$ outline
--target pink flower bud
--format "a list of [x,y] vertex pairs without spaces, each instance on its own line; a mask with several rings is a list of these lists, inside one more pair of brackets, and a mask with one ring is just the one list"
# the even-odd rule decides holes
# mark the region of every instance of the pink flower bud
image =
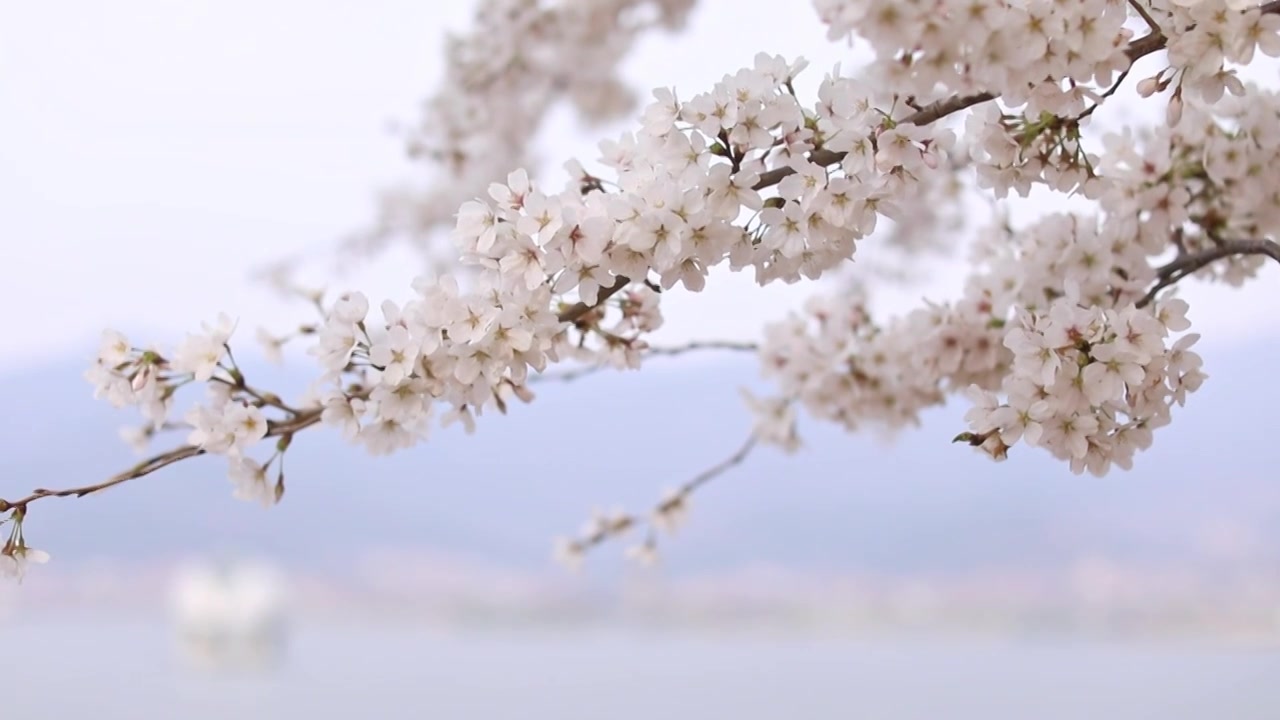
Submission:
[[131,383],[132,391],[139,392],[148,385],[154,376],[154,365],[149,363],[141,365],[143,366],[134,376]]
[[1168,104],[1166,112],[1166,122],[1169,127],[1176,127],[1181,120],[1183,108],[1183,103],[1179,94],[1175,94]]

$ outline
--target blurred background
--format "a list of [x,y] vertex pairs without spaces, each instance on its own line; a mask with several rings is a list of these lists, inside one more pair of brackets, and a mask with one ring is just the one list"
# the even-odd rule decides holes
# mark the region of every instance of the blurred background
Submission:
[[[537,402],[482,421],[473,437],[451,427],[413,451],[373,459],[321,429],[291,447],[287,498],[269,511],[232,499],[222,462],[201,457],[92,498],[38,502],[27,523],[28,540],[54,557],[19,586],[0,586],[0,677],[6,714],[24,718],[510,717],[1203,717],[1270,718],[1280,714],[1280,500],[1275,448],[1280,391],[1271,380],[1280,346],[1280,272],[1271,266],[1247,289],[1186,286],[1209,380],[1129,472],[1079,477],[1038,451],[1017,452],[1002,465],[948,441],[962,428],[963,402],[927,413],[922,427],[888,441],[802,421],[806,449],[795,457],[764,449],[695,495],[688,524],[650,570],[625,561],[620,544],[599,548],[576,575],[551,561],[551,538],[575,532],[594,507],[646,508],[669,488],[731,454],[751,427],[737,388],[768,392],[751,355],[712,354],[652,360],[641,373],[602,372],[569,383],[540,383]],[[340,237],[374,222],[377,191],[415,173],[392,129],[412,122],[443,68],[444,33],[468,28],[472,3],[125,2],[111,3],[0,4],[0,301],[9,309],[0,358],[7,417],[0,438],[0,497],[96,481],[137,461],[116,431],[137,418],[94,401],[83,378],[104,327],[167,344],[224,310],[241,319],[239,362],[260,386],[300,394],[314,367],[300,351],[273,366],[250,343],[255,325],[284,332],[309,315],[252,277],[284,256],[317,255],[314,278],[333,279],[329,259]],[[764,51],[811,58],[810,87],[836,62],[855,63],[859,49],[828,43],[807,2],[783,12],[770,0],[703,0],[680,36],[646,35],[622,68],[637,92],[662,84],[697,92]],[[757,289],[749,276],[716,273],[706,294],[664,294],[666,325],[654,341],[750,340],[818,289],[812,284]],[[963,253],[919,259],[908,281],[876,290],[872,306],[886,314],[952,295],[963,281]],[[595,143],[632,125],[586,128],[563,107],[538,132],[539,169],[559,183],[563,158],[595,160]],[[346,267],[335,285],[402,299],[423,263],[407,246]],[[1162,110],[1109,104],[1097,114],[1128,119]],[[1016,218],[1042,212],[1051,201],[1035,197],[1013,207]]]

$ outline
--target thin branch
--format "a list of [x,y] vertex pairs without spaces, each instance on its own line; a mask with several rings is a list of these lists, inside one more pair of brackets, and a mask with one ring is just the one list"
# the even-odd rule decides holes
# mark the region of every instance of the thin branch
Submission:
[[1123,71],[1118,77],[1111,87],[1102,94],[1096,102],[1076,117],[1074,121],[1078,122],[1092,115],[1103,103],[1108,98],[1112,96],[1116,93],[1130,73],[1131,68]]
[[753,433],[746,440],[739,449],[725,460],[697,475],[680,488],[679,495],[688,496],[705,484],[745,461],[757,445],[757,439]]
[[[189,444],[180,446],[142,461],[129,469],[97,484],[59,490],[37,489],[26,497],[13,501],[0,500],[0,513],[15,509],[25,509],[28,504],[38,499],[50,497],[82,497],[111,488],[131,480],[143,477],[179,461],[206,454],[203,448]],[[296,416],[280,421],[269,421],[267,437],[290,437],[295,433],[318,423],[322,414],[322,407],[299,411]],[[357,393],[357,397],[363,397],[365,393]]]
[[200,455],[205,453],[204,449],[189,445],[184,445],[143,461],[131,468],[100,483],[81,487],[59,490],[36,489],[27,497],[14,501],[0,500],[0,512],[18,509],[24,510],[29,503],[45,497],[81,497],[104,490],[151,473],[182,460]]
[[755,342],[743,341],[694,341],[684,345],[664,347],[649,347],[645,352],[650,355],[671,356],[678,355],[693,351],[708,350],[729,350],[751,352],[758,350],[758,346]]
[[[648,533],[644,545],[651,550],[656,542],[655,520],[660,518],[671,524],[675,523],[676,516],[683,513],[689,497],[697,490],[711,481],[744,462],[759,443],[752,433],[733,454],[687,481],[665,499],[655,505],[649,514]],[[566,550],[576,558],[580,558],[588,550],[625,533],[643,522],[633,515],[627,514],[599,520],[595,529],[584,536],[568,543]]]
[[263,406],[273,407],[295,416],[300,414],[299,410],[283,402],[279,397],[272,393],[266,393],[246,384],[243,375],[237,370],[232,380],[215,376],[211,377],[212,381],[226,385],[234,389],[242,391],[254,399]]
[[[683,345],[664,347],[650,347],[641,352],[642,356],[674,356],[704,350],[728,350],[750,352],[758,351],[758,345],[752,342],[738,341],[694,341]],[[530,376],[530,382],[556,381],[568,382],[615,367],[606,363],[599,363],[557,373],[546,373]]]
[[1250,255],[1265,255],[1280,263],[1280,244],[1269,239],[1239,240],[1226,241],[1207,249],[1193,253],[1181,254],[1172,261],[1157,269],[1157,281],[1148,292],[1136,305],[1140,308],[1149,305],[1160,291],[1201,270],[1214,262],[1231,256]]

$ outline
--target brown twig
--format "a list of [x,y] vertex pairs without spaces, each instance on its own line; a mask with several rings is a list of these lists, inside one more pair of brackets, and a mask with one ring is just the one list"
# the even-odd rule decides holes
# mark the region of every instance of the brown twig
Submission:
[[[27,496],[10,502],[0,498],[0,512],[18,509],[25,509],[28,504],[38,499],[50,497],[81,497],[99,492],[152,473],[177,462],[207,453],[202,447],[186,444],[144,460],[131,468],[97,484],[59,490],[37,489]],[[319,422],[322,414],[322,408],[298,411],[297,415],[281,421],[269,421],[267,437],[290,437],[295,433]]]
[[1256,240],[1228,240],[1205,250],[1183,254],[1157,269],[1157,281],[1143,298],[1135,305],[1140,308],[1149,305],[1160,291],[1201,270],[1214,262],[1228,257],[1246,255],[1265,255],[1280,263],[1280,244],[1270,239]]
[[251,386],[247,385],[242,374],[237,370],[232,379],[228,379],[214,376],[211,380],[241,391],[255,399],[260,406],[268,406],[273,407],[295,416],[301,414],[299,410],[285,403],[275,394],[262,392]]
[[[752,342],[738,341],[694,341],[683,345],[664,347],[649,347],[641,352],[642,356],[674,356],[704,350],[727,350],[751,352],[758,350],[758,345]],[[558,381],[566,382],[575,380],[614,367],[605,363],[598,363],[557,373],[546,373],[530,376],[530,382]]]
[[24,510],[29,503],[45,497],[81,497],[104,490],[148,474],[185,459],[206,453],[203,449],[189,445],[184,445],[143,461],[129,469],[97,484],[61,490],[36,489],[29,496],[13,501],[0,500],[0,512],[19,509]]
[[757,444],[757,439],[753,433],[746,440],[732,455],[696,476],[682,486],[679,491],[679,496],[687,496],[705,484],[745,461]]

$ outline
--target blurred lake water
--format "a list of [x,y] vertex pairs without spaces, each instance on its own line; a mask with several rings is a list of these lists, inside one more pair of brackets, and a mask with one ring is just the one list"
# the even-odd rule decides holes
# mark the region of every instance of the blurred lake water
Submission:
[[286,655],[269,667],[201,671],[183,657],[171,626],[156,621],[25,620],[0,624],[0,676],[5,698],[0,717],[39,720],[175,718],[180,720],[296,718],[529,718],[639,720],[804,718],[1125,718],[1225,718],[1244,720],[1280,717],[1280,649],[1173,643],[1115,644],[1058,640],[1016,641],[914,636],[857,639],[785,632],[600,629],[452,630],[408,624],[305,622],[296,626]]

